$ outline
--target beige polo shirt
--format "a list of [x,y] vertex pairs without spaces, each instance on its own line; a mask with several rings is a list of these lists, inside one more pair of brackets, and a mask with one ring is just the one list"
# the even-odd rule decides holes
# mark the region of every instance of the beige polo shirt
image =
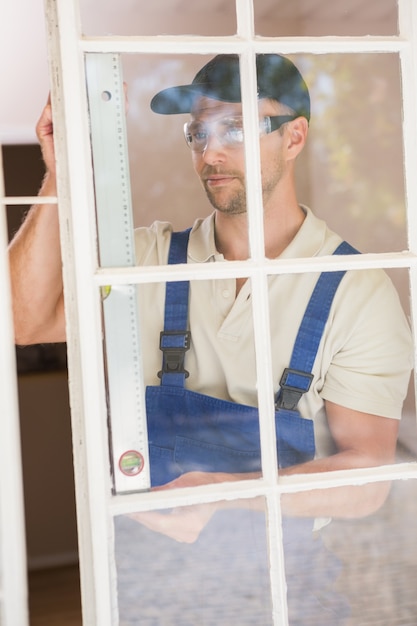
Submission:
[[[337,291],[324,332],[313,370],[314,380],[310,390],[299,402],[301,416],[315,420],[316,437],[320,436],[319,455],[329,454],[331,442],[324,437],[325,427],[324,404],[325,399],[349,408],[396,419],[400,418],[403,400],[406,394],[412,362],[412,346],[410,332],[395,289],[383,270],[357,270],[347,272]],[[257,407],[256,374],[251,302],[251,283],[247,280],[236,298],[234,279],[191,281],[190,291],[189,320],[192,339],[191,347],[186,356],[186,368],[190,373],[185,385],[194,391]],[[272,373],[276,392],[283,371],[289,364],[296,335],[309,299],[318,278],[318,273],[270,276],[269,284],[272,361]],[[159,333],[163,329],[165,284],[140,286],[139,303],[141,317],[145,384],[160,384],[157,373],[161,368],[162,354],[159,348]],[[306,208],[306,219],[296,236],[282,254],[281,258],[311,257],[331,254],[342,240]],[[137,261],[139,265],[166,265],[172,228],[168,223],[156,222],[149,228],[141,228],[136,231]],[[191,232],[187,259],[192,263],[226,262],[214,245],[214,215],[196,221]]]

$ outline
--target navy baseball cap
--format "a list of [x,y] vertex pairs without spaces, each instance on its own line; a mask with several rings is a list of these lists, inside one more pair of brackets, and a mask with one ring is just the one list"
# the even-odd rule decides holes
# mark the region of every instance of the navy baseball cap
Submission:
[[[191,84],[171,87],[158,92],[153,98],[150,105],[154,112],[167,115],[171,114],[190,113],[197,99],[203,96],[226,102],[241,102],[239,59],[238,54],[221,54],[216,56],[205,65],[196,75]],[[294,64],[286,57],[276,54],[257,54],[256,58],[258,98],[271,98],[289,107],[298,115],[310,119],[310,100],[308,88],[301,74]]]

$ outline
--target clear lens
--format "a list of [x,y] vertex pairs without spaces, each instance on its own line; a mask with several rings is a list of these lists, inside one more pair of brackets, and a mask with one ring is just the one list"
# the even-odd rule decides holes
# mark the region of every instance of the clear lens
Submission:
[[209,131],[207,125],[200,122],[193,121],[185,124],[184,129],[185,136],[187,143],[192,150],[201,152],[205,149],[208,141]]
[[[210,136],[214,136],[224,146],[230,147],[239,146],[243,143],[244,137],[243,120],[243,116],[236,116],[223,118],[209,123],[194,121],[189,122],[184,125],[184,135],[188,146],[195,152],[202,152],[206,149]],[[271,121],[271,117],[267,116],[261,119],[259,123],[259,134],[261,135],[270,133],[277,128],[272,128]],[[282,119],[282,123],[293,118],[288,116],[278,117],[272,119],[275,120]]]
[[206,149],[210,136],[214,136],[223,145],[228,146],[241,145],[244,139],[243,124],[243,118],[240,116],[229,118],[222,118],[210,123],[206,123],[194,121],[189,122],[184,125],[184,134],[187,144],[193,151],[202,152]]
[[272,132],[271,121],[271,117],[267,116],[260,120],[260,134],[268,134]]
[[239,116],[239,117],[228,118],[224,118],[218,121],[217,125],[216,136],[220,140],[222,144],[230,145],[241,144],[244,138],[243,123],[243,118]]

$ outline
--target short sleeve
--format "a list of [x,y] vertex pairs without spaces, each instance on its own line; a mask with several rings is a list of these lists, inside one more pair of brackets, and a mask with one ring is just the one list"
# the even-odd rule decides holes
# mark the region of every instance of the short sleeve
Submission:
[[329,344],[325,350],[329,365],[321,392],[322,398],[352,409],[391,418],[399,418],[407,391],[413,359],[411,332],[396,291],[389,277],[381,270],[356,270],[347,273],[344,279],[345,283],[341,296],[335,300],[332,318],[329,322],[331,328]]

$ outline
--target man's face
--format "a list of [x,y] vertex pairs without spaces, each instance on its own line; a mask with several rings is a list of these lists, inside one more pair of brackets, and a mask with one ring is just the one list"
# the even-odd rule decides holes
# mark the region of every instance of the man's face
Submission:
[[[231,215],[246,213],[245,167],[244,156],[244,144],[229,145],[226,141],[222,141],[222,136],[227,128],[228,121],[242,114],[242,103],[226,103],[207,98],[200,98],[190,117],[192,122],[205,124],[209,134],[205,149],[201,152],[193,151],[192,156],[194,168],[201,181],[209,200],[215,209]],[[285,167],[285,163],[282,152],[282,136],[279,130],[261,137],[260,142],[263,200],[266,206],[281,179]],[[259,103],[259,111],[260,119],[267,115],[277,115],[281,113],[278,103],[262,99]]]

